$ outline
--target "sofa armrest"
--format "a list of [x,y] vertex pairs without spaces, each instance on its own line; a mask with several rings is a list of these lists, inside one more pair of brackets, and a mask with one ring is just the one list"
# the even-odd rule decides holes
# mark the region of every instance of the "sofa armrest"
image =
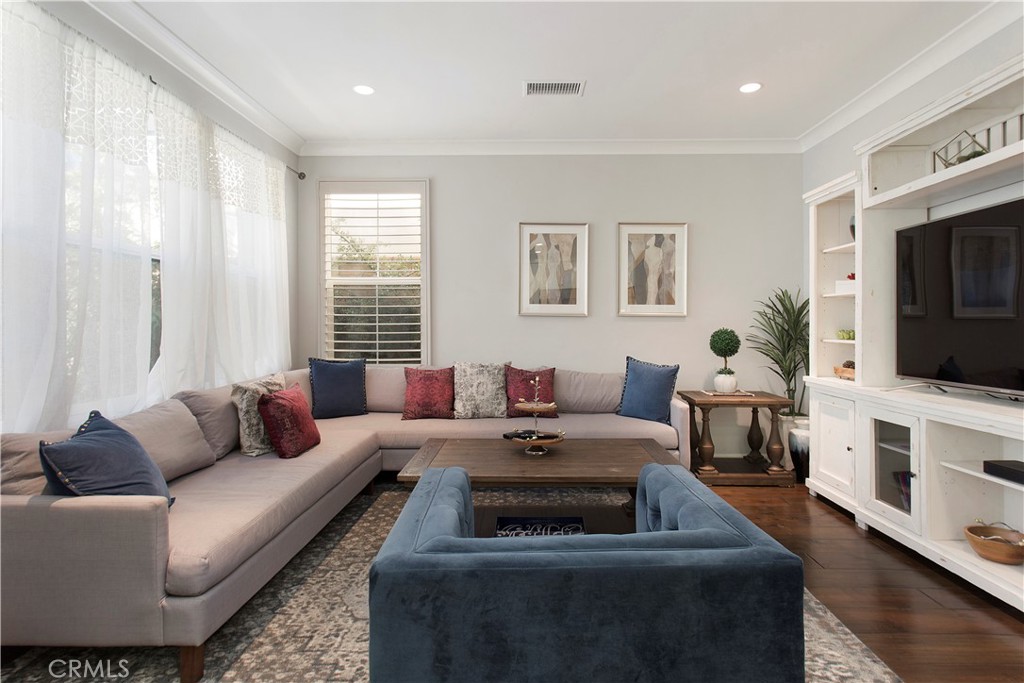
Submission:
[[152,496],[96,496],[76,497],[0,495],[0,533],[4,542],[0,561],[0,588],[4,597],[0,606],[0,631],[3,645],[64,645],[87,646],[163,645],[162,607],[169,549],[167,498]]
[[690,407],[688,403],[677,396],[673,396],[670,403],[670,423],[677,432],[678,436],[680,464],[687,469],[691,468],[690,416]]

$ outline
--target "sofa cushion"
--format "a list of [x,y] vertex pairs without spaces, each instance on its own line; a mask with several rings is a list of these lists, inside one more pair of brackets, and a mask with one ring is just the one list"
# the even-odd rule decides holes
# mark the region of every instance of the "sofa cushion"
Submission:
[[194,390],[187,390],[176,393],[173,397],[186,405],[197,421],[208,444],[218,459],[237,448],[239,444],[239,424],[238,411],[231,397],[231,385],[225,385],[214,389]]
[[614,413],[619,405],[623,388],[623,375],[619,373],[606,373],[586,372],[558,369],[554,379],[554,399],[560,411],[570,413]]
[[169,399],[141,411],[113,420],[113,422],[131,433],[139,442],[159,468],[165,481],[170,481],[185,474],[215,464],[216,456],[205,438],[197,420],[185,404],[175,399]]
[[302,368],[283,372],[285,386],[288,387],[298,384],[306,400],[308,405],[312,406],[312,389],[310,381],[310,373],[308,365]]
[[460,362],[454,364],[454,418],[459,419],[485,418],[492,417],[506,417],[507,400],[505,382],[505,364],[464,363]]
[[379,412],[402,413],[404,405],[406,386],[404,367],[395,365],[366,365],[366,390],[367,410],[373,412]]
[[365,414],[367,412],[365,382],[366,359],[343,361],[309,358],[310,380],[313,395],[312,414],[314,418],[319,419]]
[[621,415],[670,424],[670,413],[669,408],[674,390],[679,365],[666,366],[642,361],[627,356],[626,375],[620,404],[616,412]]
[[320,443],[321,437],[311,413],[310,407],[297,383],[287,389],[262,395],[258,398],[258,409],[274,449],[281,458],[294,458]]
[[235,451],[219,461],[215,467],[198,471],[172,482],[170,491],[177,499],[168,523],[170,553],[167,564],[166,589],[171,596],[200,596],[214,586],[275,537],[312,505],[378,452],[376,434],[344,426],[345,420],[327,420],[319,423],[323,441],[296,459],[282,459],[270,454],[252,458]]
[[39,448],[43,472],[48,482],[47,492],[56,495],[145,495],[162,496],[168,499],[168,505],[175,502],[159,469],[136,438],[126,430],[105,418],[97,411],[92,411],[89,417],[69,439],[54,443],[40,442]]
[[239,420],[239,438],[241,451],[244,455],[255,456],[270,452],[273,448],[258,410],[258,399],[263,394],[284,389],[284,374],[278,373],[268,377],[232,385],[231,398],[237,408]]
[[[523,400],[550,403],[555,401],[554,394],[554,384],[555,368],[547,368],[535,370],[525,370],[505,365],[505,376],[508,417],[521,417],[532,416],[532,413],[517,409],[515,405]],[[554,418],[558,416],[557,412],[540,413],[539,417]],[[534,380],[540,382],[539,392],[535,392]]]
[[406,391],[402,419],[407,420],[431,418],[454,419],[454,368],[430,369],[408,367],[404,369],[406,381]]
[[0,433],[0,493],[16,495],[37,495],[42,493],[47,483],[41,467],[39,448],[40,441],[51,442],[63,441],[75,433],[71,429],[34,433]]

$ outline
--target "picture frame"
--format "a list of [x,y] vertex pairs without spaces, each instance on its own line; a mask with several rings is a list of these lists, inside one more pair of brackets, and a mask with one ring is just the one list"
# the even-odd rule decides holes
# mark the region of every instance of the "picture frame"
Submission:
[[519,223],[520,257],[519,315],[562,316],[588,316],[588,223],[524,223]]
[[1018,226],[1005,227],[953,227],[951,233],[951,247],[953,302],[953,318],[1015,318],[1018,314],[1018,293],[1020,274],[1019,250],[1020,230]]
[[897,276],[898,310],[901,317],[924,317],[926,313],[924,244],[925,236],[924,225],[902,231],[897,235]]
[[620,316],[685,316],[687,312],[687,247],[688,223],[618,223],[618,251],[619,255],[618,296]]

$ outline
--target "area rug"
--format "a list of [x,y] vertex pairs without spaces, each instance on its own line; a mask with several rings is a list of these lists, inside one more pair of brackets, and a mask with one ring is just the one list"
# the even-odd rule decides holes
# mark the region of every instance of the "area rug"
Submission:
[[[320,534],[207,642],[205,681],[236,681],[242,683],[265,681],[359,682],[368,681],[368,568],[407,499],[408,491],[394,484],[384,484],[375,497],[359,496],[322,530]],[[4,682],[69,680],[100,681],[177,682],[177,648],[31,648],[0,672]],[[809,592],[805,592],[806,681],[816,683],[889,683],[901,680]],[[474,490],[475,503],[497,505],[513,502],[541,504],[620,504],[627,494],[615,489]],[[69,677],[69,667],[77,665],[78,675],[90,670],[96,675]]]

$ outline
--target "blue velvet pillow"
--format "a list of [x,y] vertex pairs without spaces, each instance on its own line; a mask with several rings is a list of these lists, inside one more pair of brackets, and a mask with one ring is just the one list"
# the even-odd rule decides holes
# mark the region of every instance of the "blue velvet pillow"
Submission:
[[627,357],[626,368],[626,375],[620,404],[616,412],[620,415],[666,423],[670,423],[670,415],[669,408],[675,387],[679,365],[668,366],[655,364]]
[[167,484],[156,464],[133,435],[104,417],[97,411],[92,411],[89,417],[68,440],[52,443],[40,442],[40,457],[43,471],[48,483],[46,493],[54,495],[158,495],[168,499],[168,506],[173,503]]
[[366,414],[367,410],[365,383],[365,358],[349,361],[339,361],[311,358],[309,360],[312,395],[312,414],[314,418],[319,419]]

